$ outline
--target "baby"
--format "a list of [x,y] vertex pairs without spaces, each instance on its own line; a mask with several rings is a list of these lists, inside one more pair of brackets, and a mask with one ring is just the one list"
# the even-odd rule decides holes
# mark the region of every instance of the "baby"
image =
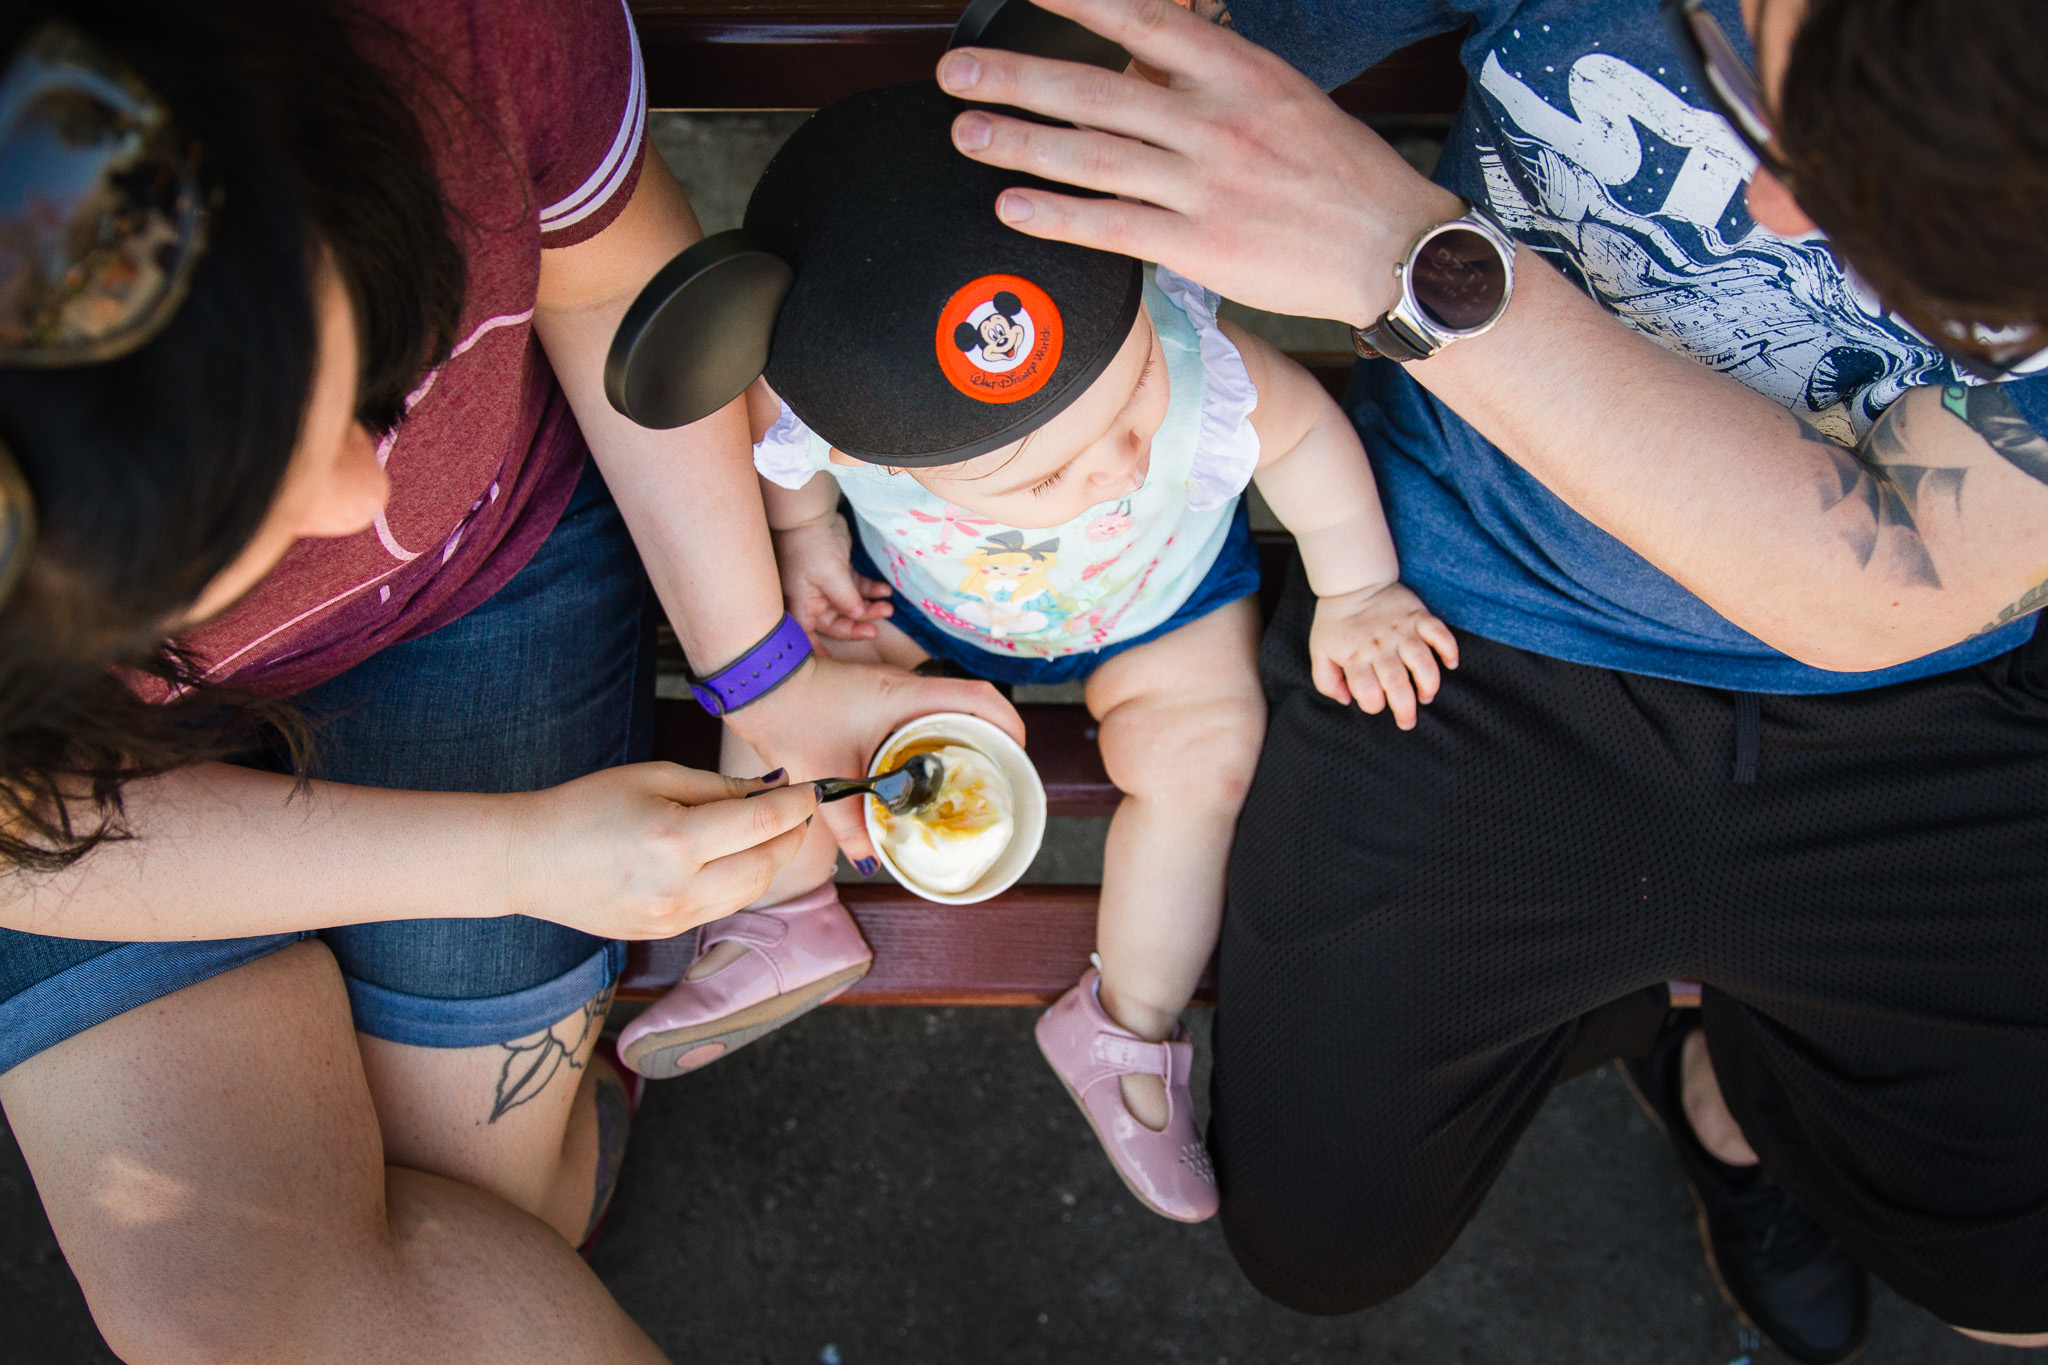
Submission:
[[[914,669],[935,662],[1009,684],[1083,681],[1108,774],[1125,796],[1109,828],[1094,964],[1038,1024],[1038,1043],[1136,1197],[1160,1214],[1191,1223],[1214,1215],[1218,1196],[1187,1091],[1192,1049],[1178,1021],[1217,942],[1232,831],[1260,754],[1265,708],[1256,669],[1258,567],[1242,492],[1251,481],[1294,536],[1318,604],[1310,645],[1319,691],[1410,728],[1457,655],[1452,633],[1403,585],[1366,456],[1350,421],[1309,374],[1263,341],[1216,317],[1216,297],[1169,270],[1008,232],[993,217],[995,193],[1019,177],[977,166],[952,152],[947,129],[960,106],[922,85],[870,92],[821,112],[771,165],[749,209],[748,230],[804,258],[777,325],[766,381],[750,394],[759,470],[789,610],[829,655]],[[830,911],[830,843],[820,833],[757,913],[788,904]],[[702,957],[678,992],[703,991],[752,950],[731,940]]]

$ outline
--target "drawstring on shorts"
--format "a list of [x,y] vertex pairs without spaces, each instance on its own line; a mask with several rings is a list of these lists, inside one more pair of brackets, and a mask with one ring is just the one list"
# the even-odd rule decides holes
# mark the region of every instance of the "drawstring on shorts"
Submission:
[[1756,693],[1740,692],[1735,694],[1736,746],[1733,780],[1735,784],[1754,784],[1757,778],[1760,744],[1761,717],[1760,698]]

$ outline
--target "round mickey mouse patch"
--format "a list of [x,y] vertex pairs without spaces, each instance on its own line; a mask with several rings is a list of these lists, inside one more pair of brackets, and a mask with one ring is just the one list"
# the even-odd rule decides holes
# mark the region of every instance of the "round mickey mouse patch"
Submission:
[[949,382],[960,392],[983,403],[1004,403],[1020,400],[1036,393],[1055,372],[1061,353],[1064,325],[1049,295],[1026,279],[1009,275],[990,275],[978,278],[954,293],[940,314],[935,340],[938,361]]

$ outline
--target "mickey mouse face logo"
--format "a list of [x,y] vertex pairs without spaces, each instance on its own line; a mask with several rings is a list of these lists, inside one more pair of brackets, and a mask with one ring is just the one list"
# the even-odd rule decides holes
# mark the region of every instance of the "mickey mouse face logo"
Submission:
[[1035,329],[1030,316],[1017,295],[1008,291],[998,291],[991,300],[969,311],[968,320],[955,325],[955,345],[979,368],[990,373],[1002,373],[1014,368],[1028,356]]
[[996,403],[1014,402],[1038,391],[1057,367],[1064,329],[1057,309],[1042,289],[1018,276],[993,275],[976,279],[955,292],[941,313],[934,344],[942,372],[957,390],[978,401]]

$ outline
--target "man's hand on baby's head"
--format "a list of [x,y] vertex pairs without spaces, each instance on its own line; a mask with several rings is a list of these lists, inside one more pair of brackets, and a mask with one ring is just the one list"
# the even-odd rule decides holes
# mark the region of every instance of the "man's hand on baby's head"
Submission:
[[1310,637],[1312,677],[1319,692],[1342,704],[1356,703],[1368,715],[1388,708],[1401,730],[1415,727],[1418,705],[1432,701],[1441,684],[1440,656],[1443,668],[1457,668],[1458,653],[1455,635],[1404,585],[1398,582],[1383,587],[1319,599]]

